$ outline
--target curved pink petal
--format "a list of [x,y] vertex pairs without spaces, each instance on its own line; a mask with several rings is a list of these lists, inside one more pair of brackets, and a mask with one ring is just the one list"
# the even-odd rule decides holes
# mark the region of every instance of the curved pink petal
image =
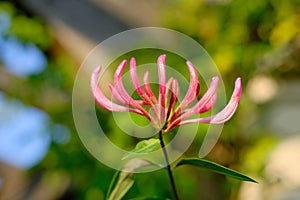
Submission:
[[162,124],[164,124],[166,119],[166,97],[166,68],[165,63],[166,55],[164,54],[160,56],[159,57],[157,61],[158,65],[158,69],[159,87],[159,99],[158,97],[159,109],[160,117],[159,117],[161,125]]
[[121,96],[115,88],[110,82],[108,85],[113,97],[114,97],[115,100],[122,104],[127,105],[128,105],[127,103]]
[[165,108],[165,104],[166,82],[166,68],[165,63],[166,55],[164,54],[160,56],[159,55],[158,62],[158,69],[159,87],[159,102],[161,107]]
[[130,73],[131,79],[136,91],[137,91],[137,92],[141,97],[142,98],[148,103],[150,103],[151,102],[149,97],[147,95],[143,90],[140,84],[137,73],[136,68],[136,63],[135,58],[131,58],[130,63]]
[[167,106],[168,99],[170,91],[171,91],[171,88],[174,78],[172,77],[167,81],[166,86],[165,101],[165,105]]
[[91,80],[90,84],[92,93],[96,101],[104,108],[110,111],[123,112],[133,112],[138,114],[143,115],[139,110],[126,107],[122,106],[119,105],[114,103],[105,96],[101,90],[98,84],[98,78],[101,71],[101,67],[99,65],[93,72],[91,76]]
[[122,79],[122,74],[127,62],[127,60],[123,60],[119,65],[116,70],[114,76],[114,82],[118,82],[119,81]]
[[212,108],[215,104],[217,99],[217,93],[215,93],[210,100],[210,101],[207,102],[205,106],[200,109],[199,113],[203,113],[208,111],[212,109]]
[[122,80],[122,74],[127,62],[126,60],[123,60],[119,65],[116,70],[114,76],[114,84],[116,88],[116,89],[122,98],[128,102],[131,100],[132,100],[131,96],[128,94],[124,87]]
[[136,108],[143,113],[144,116],[151,120],[152,118],[150,115],[141,105],[145,105],[145,102],[143,101],[138,100],[134,100],[128,93],[124,87],[122,79],[122,74],[124,69],[126,65],[126,60],[123,60],[119,66],[118,66],[116,71],[114,75],[114,79],[115,87],[113,87],[110,83],[109,87],[113,89],[111,89],[113,95],[116,100],[123,104],[128,105],[129,105]]
[[[168,130],[169,130],[179,125],[180,122],[194,114],[196,114],[200,113],[200,111],[205,109],[206,105],[210,103],[213,97],[215,96],[218,84],[219,79],[218,77],[214,77],[213,76],[212,81],[207,91],[206,92],[198,102],[191,108],[182,113],[182,115],[177,117],[178,116],[172,117],[169,127],[168,126]],[[175,118],[176,117],[178,118]]]
[[198,75],[197,71],[193,65],[190,61],[187,61],[186,63],[188,67],[190,74],[190,81],[188,90],[184,98],[180,104],[177,108],[176,110],[176,114],[177,113],[181,112],[179,111],[190,105],[196,99],[199,94],[200,90],[200,84],[198,79]]
[[[158,102],[155,96],[152,91],[151,87],[150,87],[148,79],[149,73],[147,70],[146,73],[144,75],[143,80],[145,91],[147,95],[152,102],[150,102],[150,108],[153,113],[155,118],[158,119],[160,118]],[[156,125],[159,126],[157,123],[156,121]],[[149,103],[148,104],[149,106]]]
[[183,121],[178,124],[179,125],[189,124],[194,123],[203,123],[218,124],[222,124],[229,120],[232,117],[236,110],[239,104],[242,90],[241,79],[242,78],[238,78],[235,82],[235,86],[234,91],[229,102],[224,109],[215,115],[208,117],[204,118],[200,118],[188,120]]
[[[114,76],[114,81],[115,89],[119,94],[120,97],[124,100],[122,103],[127,105],[136,106],[136,104],[140,104],[141,105],[145,104],[144,101],[134,100],[128,93],[125,88],[123,84],[122,78],[122,74],[127,62],[126,60],[123,60],[119,65],[116,70]],[[121,103],[120,100],[119,102]]]
[[156,98],[152,91],[152,90],[149,83],[149,73],[148,71],[144,74],[143,81],[145,90],[146,94],[147,94],[154,104],[157,104],[158,103]]
[[175,79],[173,79],[172,82],[172,91],[169,104],[167,114],[167,118],[169,117],[176,104],[178,101],[178,99],[180,91],[179,85],[177,80]]
[[193,109],[195,113],[200,113],[202,109],[204,111],[206,106],[210,107],[211,102],[212,104],[212,100],[215,96],[216,98],[216,92],[218,85],[219,79],[218,77],[214,77],[213,76],[212,81],[208,89],[204,95],[202,97],[195,105],[192,109]]

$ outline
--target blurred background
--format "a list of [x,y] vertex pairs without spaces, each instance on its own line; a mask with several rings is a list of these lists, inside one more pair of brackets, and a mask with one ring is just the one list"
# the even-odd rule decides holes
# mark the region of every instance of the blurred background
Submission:
[[[174,172],[181,199],[244,200],[259,200],[268,199],[293,200],[300,199],[300,36],[300,1],[262,0],[247,1],[239,0],[168,0],[164,1],[152,0],[19,0],[0,0],[0,200],[15,200],[28,199],[32,200],[73,199],[103,200],[115,171],[95,160],[86,150],[79,140],[73,122],[71,104],[73,84],[77,70],[85,57],[94,46],[109,37],[127,29],[146,26],[158,26],[177,30],[188,35],[202,44],[217,64],[227,89],[229,98],[235,77],[241,76],[243,80],[243,93],[240,107],[232,120],[225,125],[219,141],[207,158],[214,161],[247,174],[259,181],[259,184],[243,183],[212,173],[190,167],[179,168]],[[135,184],[124,199],[128,199],[145,195],[172,197],[167,175],[165,171],[157,171],[146,174],[137,175]],[[105,122],[113,134],[118,134],[111,115],[103,112]],[[197,147],[201,142],[203,126],[199,131],[199,136],[186,155],[197,155]]]

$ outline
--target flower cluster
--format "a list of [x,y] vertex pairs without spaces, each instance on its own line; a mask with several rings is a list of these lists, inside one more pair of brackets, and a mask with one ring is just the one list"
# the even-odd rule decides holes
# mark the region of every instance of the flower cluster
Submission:
[[[131,58],[130,63],[130,78],[135,89],[141,99],[134,99],[129,95],[124,86],[122,80],[122,74],[127,62],[126,60],[122,61],[115,72],[114,77],[114,83],[110,83],[109,87],[114,98],[119,104],[115,103],[106,97],[101,90],[98,84],[99,75],[101,71],[101,67],[97,67],[94,71],[91,78],[91,90],[96,101],[104,108],[110,111],[117,112],[133,112],[146,117],[153,125],[157,129],[167,132],[174,128],[185,124],[200,123],[221,124],[229,120],[235,112],[239,103],[242,90],[241,82],[241,78],[237,78],[235,82],[235,87],[231,98],[225,108],[215,115],[203,118],[196,118],[190,119],[191,116],[203,113],[213,108],[217,98],[216,92],[219,79],[218,77],[213,77],[209,87],[205,94],[198,100],[197,100],[200,90],[200,85],[197,71],[190,61],[186,62],[190,75],[190,81],[188,90],[181,102],[178,99],[180,91],[179,85],[176,79],[171,77],[167,82],[166,79],[166,67],[165,63],[166,55],[160,55],[158,61],[159,95],[155,97],[148,80],[149,74],[148,70],[144,75],[143,80],[143,85],[140,84],[136,69],[136,62],[134,58]],[[197,102],[192,105],[196,100]]]

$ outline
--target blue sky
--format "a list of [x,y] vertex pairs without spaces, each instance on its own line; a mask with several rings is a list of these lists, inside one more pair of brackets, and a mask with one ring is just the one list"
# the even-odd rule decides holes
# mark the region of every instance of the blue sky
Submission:
[[46,56],[44,54],[37,46],[31,43],[26,43],[22,42],[17,38],[14,35],[10,34],[8,30],[10,26],[10,19],[9,15],[4,12],[0,12],[0,60],[3,64],[7,71],[19,77],[23,77],[34,74],[38,74],[42,72],[48,65]]

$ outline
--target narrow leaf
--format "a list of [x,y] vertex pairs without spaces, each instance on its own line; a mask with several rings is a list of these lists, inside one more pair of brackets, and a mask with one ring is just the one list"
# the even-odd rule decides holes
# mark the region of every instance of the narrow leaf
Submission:
[[[135,158],[131,160],[123,167],[122,171],[116,173],[113,178],[112,182],[110,185],[107,195],[107,200],[121,200],[133,185],[134,183],[134,174],[137,169],[151,165],[153,164],[149,162],[144,160]],[[114,189],[111,188],[115,187],[114,188]]]
[[113,189],[116,185],[120,174],[122,172],[120,171],[116,171],[110,183],[106,196],[107,198],[105,199],[108,199],[109,195],[111,194]]
[[138,156],[151,152],[155,150],[159,149],[160,145],[160,143],[159,139],[150,138],[152,139],[144,140],[140,141],[133,150],[125,155],[122,159],[122,160]]
[[187,159],[183,159],[175,166],[177,167],[183,165],[191,165],[204,168],[210,170],[214,172],[228,176],[232,178],[244,181],[254,182],[257,183],[255,180],[241,173],[236,171],[229,168],[227,168],[221,165],[208,160],[197,158],[185,158]]
[[129,174],[124,172],[120,172],[118,181],[114,189],[111,193],[108,199],[109,200],[121,200],[133,185],[134,183],[133,174]]

